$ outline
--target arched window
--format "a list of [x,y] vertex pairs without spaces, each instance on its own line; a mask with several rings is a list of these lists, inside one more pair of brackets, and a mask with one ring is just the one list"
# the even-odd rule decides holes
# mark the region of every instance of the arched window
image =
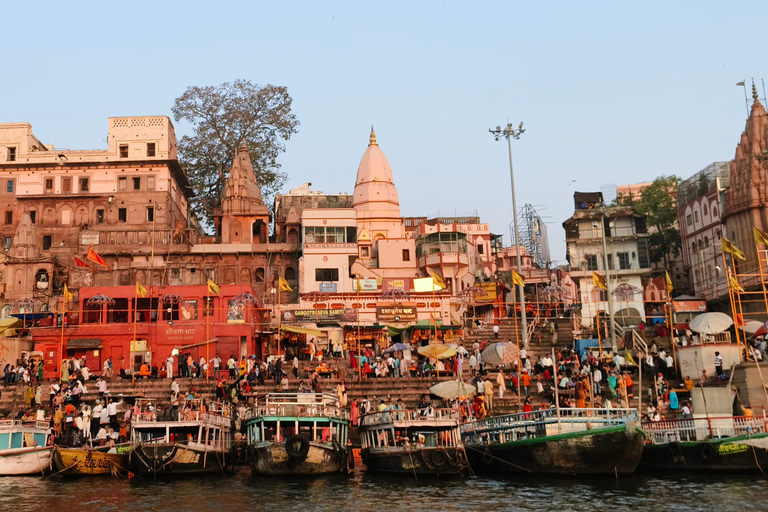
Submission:
[[235,282],[235,273],[234,269],[230,268],[227,268],[224,273],[224,284],[234,284]]
[[296,229],[291,228],[288,232],[287,237],[287,243],[298,243],[298,233]]
[[692,254],[696,252],[696,244],[694,241],[691,246],[691,252]]
[[249,284],[250,282],[250,276],[251,278],[250,270],[246,268],[242,268],[240,272],[240,283],[243,284]]
[[292,267],[287,267],[285,270],[285,279],[288,280],[295,280],[296,278],[296,273],[294,268]]
[[705,247],[709,247],[709,240],[708,236],[705,236],[704,239],[704,245]]
[[719,241],[721,238],[721,232],[719,229],[716,231],[716,235]]
[[258,282],[264,282],[265,276],[265,272],[264,268],[260,268],[262,267],[256,269],[255,274],[255,281]]
[[694,273],[694,283],[697,287],[699,285],[700,281],[700,274],[698,269],[696,269]]
[[43,290],[48,289],[49,285],[49,275],[47,271],[43,269],[39,269],[36,274],[35,279],[37,288]]
[[716,206],[713,206],[712,211],[712,215],[713,217],[717,217],[718,215],[718,210]]
[[703,213],[704,215],[708,215],[709,214],[709,210],[707,205],[705,204],[703,204],[702,209],[703,209]]
[[703,243],[701,239],[699,239],[698,242],[698,249],[699,251],[703,250]]
[[9,305],[7,305],[2,308],[2,318],[5,319],[10,317],[12,313],[12,307]]

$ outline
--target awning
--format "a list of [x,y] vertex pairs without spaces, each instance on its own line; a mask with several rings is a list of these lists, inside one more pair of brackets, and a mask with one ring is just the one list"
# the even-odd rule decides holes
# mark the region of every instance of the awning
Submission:
[[101,343],[102,339],[84,338],[72,338],[67,341],[67,349],[98,349],[102,348]]
[[12,314],[11,316],[16,318],[26,320],[36,320],[48,317],[49,315],[53,317],[53,312],[38,312],[34,313],[30,312],[28,313],[20,313]]
[[322,332],[318,329],[291,326],[281,325],[281,331],[286,332],[316,336],[321,336]]

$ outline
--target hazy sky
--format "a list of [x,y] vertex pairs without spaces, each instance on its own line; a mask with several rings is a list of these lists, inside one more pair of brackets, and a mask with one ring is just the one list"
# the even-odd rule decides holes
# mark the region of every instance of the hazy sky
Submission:
[[[0,122],[30,121],[38,138],[62,148],[91,149],[106,147],[107,116],[171,115],[172,101],[191,85],[213,85],[239,78],[287,86],[301,127],[279,160],[290,178],[286,189],[308,182],[325,193],[351,192],[372,123],[392,167],[404,216],[478,213],[507,244],[512,213],[506,144],[494,141],[487,128],[523,120],[528,131],[513,146],[518,205],[536,204],[548,223],[553,261],[566,258],[562,222],[573,213],[572,192],[599,190],[602,185],[644,182],[664,173],[687,177],[714,161],[731,160],[745,122],[744,91],[735,82],[755,77],[762,98],[761,77],[768,78],[765,28],[768,24],[768,2],[608,2],[584,6],[585,2],[329,1],[299,2],[56,2],[12,3],[3,7],[3,77],[0,81]],[[189,128],[177,123],[178,136]]]

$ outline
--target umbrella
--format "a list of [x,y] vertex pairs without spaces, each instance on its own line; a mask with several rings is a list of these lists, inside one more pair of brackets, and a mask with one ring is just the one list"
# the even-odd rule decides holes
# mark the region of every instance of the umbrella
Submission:
[[482,359],[483,363],[497,366],[511,363],[518,360],[519,353],[516,345],[510,342],[504,342],[500,343],[495,343],[488,345],[482,353]]
[[764,325],[754,333],[754,336],[765,336],[768,332],[768,321],[766,321]]
[[102,294],[98,294],[88,299],[86,302],[87,305],[101,305],[105,304],[114,305],[116,300],[106,295]]
[[394,343],[394,344],[390,346],[390,347],[383,351],[383,353],[391,353],[398,352],[406,350],[410,350],[410,346],[400,343]]
[[473,396],[477,391],[476,386],[456,380],[454,381],[446,381],[438,383],[430,388],[430,392],[446,400],[451,400],[466,396]]
[[742,330],[751,335],[754,335],[764,327],[764,323],[756,320],[747,320],[744,325],[739,326]]
[[451,348],[447,345],[443,345],[429,344],[429,345],[418,348],[418,353],[426,357],[431,358],[446,359],[455,356],[457,352]]
[[731,317],[726,314],[718,312],[702,313],[696,317],[690,322],[689,327],[692,331],[698,332],[704,334],[718,334],[728,329],[733,323]]

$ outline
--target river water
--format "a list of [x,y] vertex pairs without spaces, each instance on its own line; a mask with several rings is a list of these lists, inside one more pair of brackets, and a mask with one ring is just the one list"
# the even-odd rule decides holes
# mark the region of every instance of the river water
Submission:
[[438,511],[449,510],[481,510],[485,512],[501,510],[538,510],[544,512],[579,511],[689,511],[768,510],[767,479],[758,477],[735,477],[723,478],[700,475],[639,475],[618,480],[555,480],[540,478],[517,478],[499,479],[478,477],[435,480],[387,477],[362,473],[346,476],[293,480],[255,478],[243,469],[226,476],[158,481],[139,479],[101,478],[67,479],[56,476],[45,479],[34,477],[0,479],[0,510],[13,512],[30,511],[143,510],[166,511],[225,511],[230,512],[267,510],[271,512],[331,510],[335,512],[348,510],[379,512],[394,510]]

